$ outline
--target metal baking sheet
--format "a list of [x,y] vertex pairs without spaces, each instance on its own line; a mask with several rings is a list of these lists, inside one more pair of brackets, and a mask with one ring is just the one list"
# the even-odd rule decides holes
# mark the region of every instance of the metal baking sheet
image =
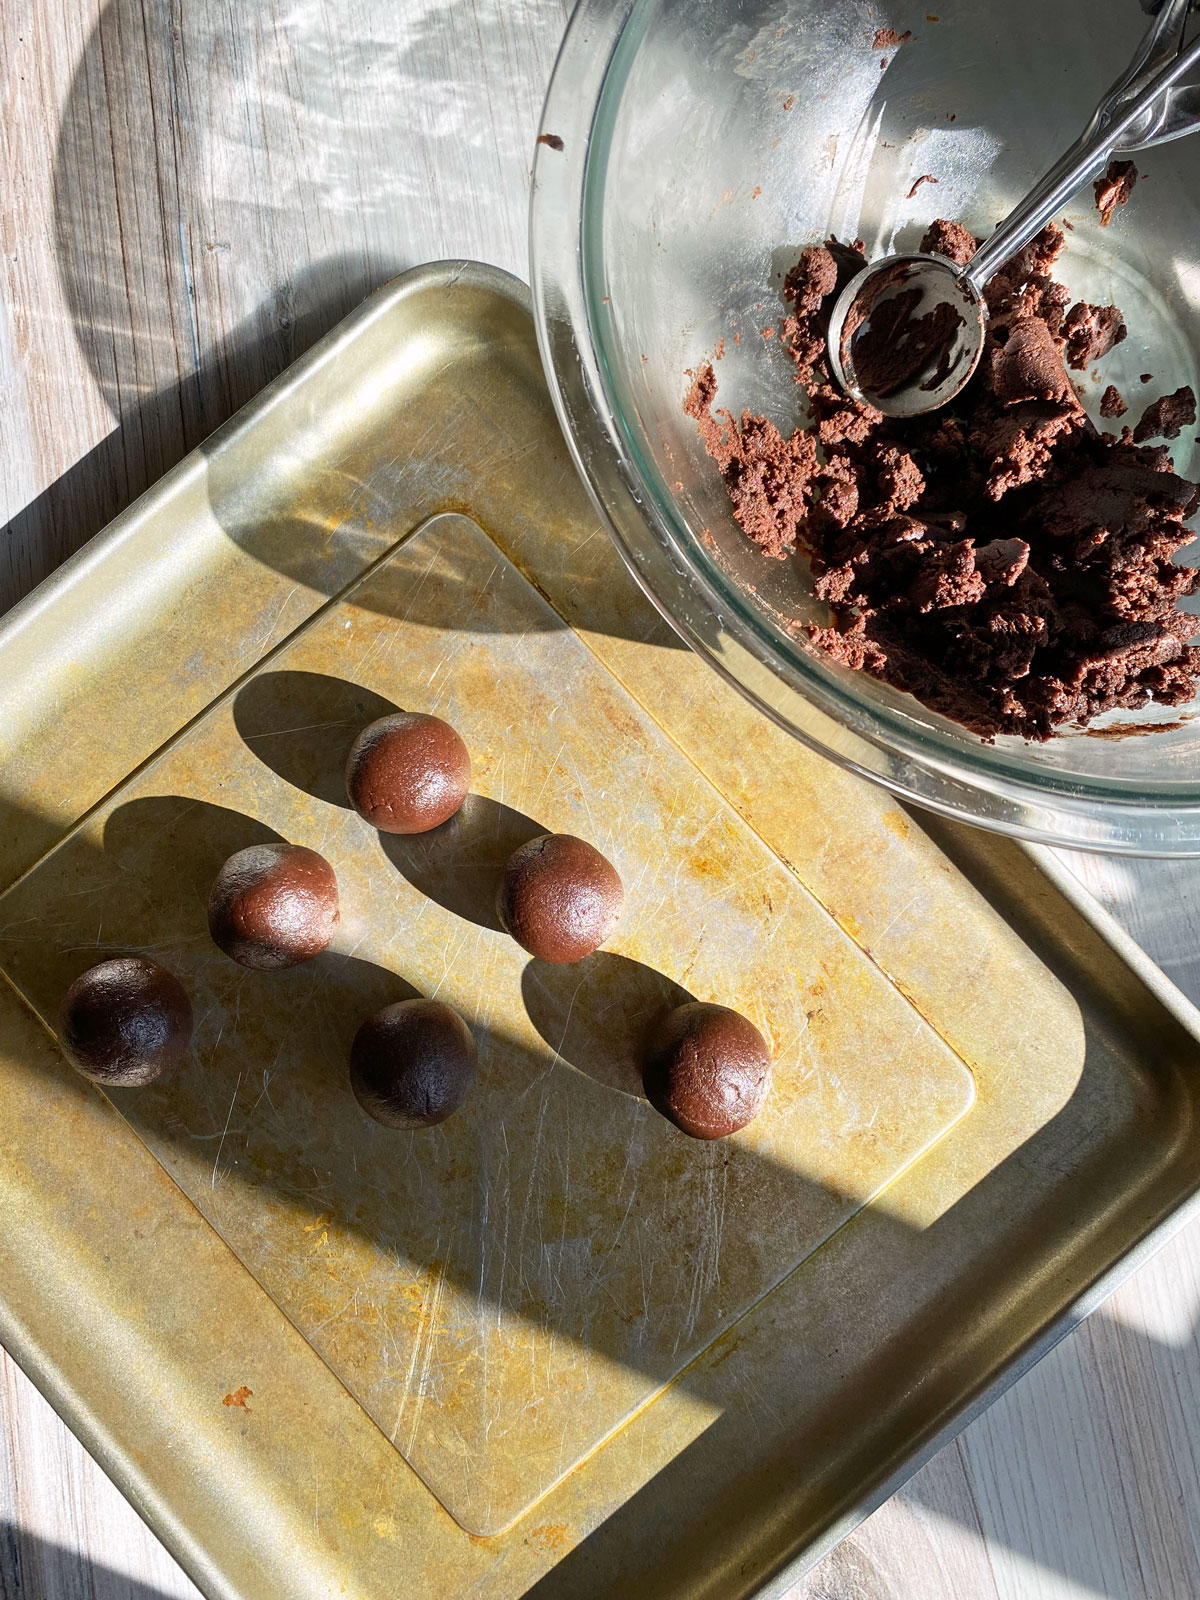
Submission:
[[[473,1535],[501,1533],[971,1107],[969,1070],[676,748],[473,522],[451,513],[418,530],[93,814],[0,900],[0,965],[50,1028],[69,983],[102,955],[134,949],[162,960],[185,981],[199,1019],[189,1069],[113,1101],[173,1177],[457,1520]],[[637,1041],[658,1010],[685,996],[730,1002],[765,1030],[778,1065],[774,1090],[754,1127],[726,1144],[689,1141],[641,1099]],[[463,1112],[435,1131],[397,1135],[370,1122],[347,1090],[348,1047],[356,1025],[381,1005],[415,991],[449,1001],[477,1028],[481,1082]],[[213,947],[204,916],[209,885],[232,850],[279,837],[322,851],[337,871],[344,915],[329,953],[285,974],[247,973]],[[565,969],[530,960],[495,923],[495,881],[516,844],[547,830],[586,835],[616,862],[629,889],[629,912],[604,951]],[[347,808],[342,773],[355,731],[397,703],[447,716],[477,755],[472,798],[453,823],[415,840],[378,835]],[[422,620],[404,614],[423,595]]]
[[[0,1134],[0,1323],[6,1342],[212,1596],[394,1595],[400,1562],[406,1592],[452,1596],[767,1593],[815,1559],[961,1418],[1052,1339],[1191,1202],[1197,1017],[1042,855],[939,825],[937,843],[891,801],[792,745],[672,642],[593,522],[553,424],[522,289],[498,272],[459,262],[409,275],[383,291],[8,619],[0,639],[7,709],[0,809],[0,1069],[9,1116]],[[742,1006],[771,1032],[780,1066],[769,1114],[727,1146],[690,1145],[636,1099],[632,1032],[674,986]],[[168,1085],[106,1101],[63,1066],[47,1029],[69,977],[116,948],[158,951],[188,978],[202,1023],[190,1065]],[[344,1086],[345,1043],[359,1015],[409,986],[449,997],[473,1018],[485,1047],[480,1093],[436,1135],[390,1136],[362,1119]],[[203,931],[202,896],[224,853],[273,832],[326,850],[342,880],[345,927],[329,956],[289,975],[247,975],[215,956]],[[490,924],[489,887],[502,854],[539,826],[585,832],[613,854],[631,887],[630,913],[611,949],[573,974],[531,964]],[[475,793],[460,823],[422,844],[384,845],[339,802],[338,761],[358,725],[395,703],[444,711],[477,754]]]

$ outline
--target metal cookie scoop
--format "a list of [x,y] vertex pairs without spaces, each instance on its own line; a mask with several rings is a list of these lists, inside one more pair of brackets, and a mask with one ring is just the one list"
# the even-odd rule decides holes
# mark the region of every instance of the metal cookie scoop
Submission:
[[828,335],[829,356],[835,378],[850,395],[893,417],[915,416],[941,407],[959,393],[974,372],[983,349],[988,315],[982,292],[991,278],[1087,183],[1103,173],[1114,154],[1138,150],[1188,134],[1200,126],[1200,87],[1176,85],[1200,59],[1200,36],[1185,49],[1183,36],[1192,0],[1166,0],[1127,70],[1101,101],[1081,136],[963,267],[933,254],[897,255],[869,265],[846,285],[835,304]]

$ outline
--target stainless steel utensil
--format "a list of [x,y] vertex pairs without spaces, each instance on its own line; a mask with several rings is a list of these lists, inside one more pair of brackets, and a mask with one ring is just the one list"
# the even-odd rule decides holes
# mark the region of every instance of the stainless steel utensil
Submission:
[[[1183,37],[1192,0],[1166,0],[1125,72],[1102,99],[1079,137],[963,267],[940,255],[916,253],[889,257],[869,265],[846,285],[835,306],[828,334],[829,356],[836,380],[852,397],[894,417],[916,416],[944,406],[963,389],[975,370],[983,350],[988,316],[983,290],[991,279],[1084,185],[1101,174],[1115,154],[1144,149],[1192,133],[1200,123],[1200,86],[1180,84],[1200,59],[1200,36],[1185,48]],[[875,317],[900,296],[914,297],[900,320],[901,335],[916,339],[919,352],[908,374],[885,385],[864,360]],[[930,340],[922,332],[934,328],[936,318],[949,330]]]

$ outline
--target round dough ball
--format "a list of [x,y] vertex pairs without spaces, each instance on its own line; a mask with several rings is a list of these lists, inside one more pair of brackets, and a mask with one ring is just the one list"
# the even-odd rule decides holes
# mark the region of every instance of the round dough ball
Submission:
[[692,1138],[709,1139],[724,1137],[746,1126],[759,1112],[770,1088],[771,1064],[769,1049],[760,1032],[748,1019],[730,1008],[711,1003],[689,1002],[667,1013],[652,1034],[643,1063],[643,1083],[647,1099],[659,1112]]
[[308,848],[287,843],[253,845],[234,854],[224,863],[211,889],[208,904],[209,929],[214,942],[227,955],[245,967],[267,971],[290,967],[316,956],[329,945],[339,920],[338,886],[333,869],[323,856]]
[[351,806],[370,824],[383,833],[417,834],[426,832],[447,821],[460,809],[469,791],[472,767],[469,752],[459,734],[441,718],[421,713],[400,712],[371,723],[357,737],[347,760],[346,787]]
[[88,1078],[105,1086],[138,1087],[154,1080],[183,1056],[191,1040],[193,1021],[191,1002],[180,981],[162,965],[141,955],[109,959],[85,971],[70,987],[63,1003],[61,1042],[71,1062]]
[[497,914],[504,929],[529,953],[544,961],[558,964],[578,961],[600,947],[613,933],[623,910],[624,894],[621,879],[612,864],[588,842],[568,834],[546,834],[521,845],[507,861],[497,896]]
[[350,1071],[352,1090],[363,1109],[376,1121],[391,1128],[412,1130],[434,1126],[450,1117],[466,1099],[475,1079],[477,1055],[474,1037],[459,1014],[443,1002],[416,998],[385,1007],[361,1025],[351,1046]]

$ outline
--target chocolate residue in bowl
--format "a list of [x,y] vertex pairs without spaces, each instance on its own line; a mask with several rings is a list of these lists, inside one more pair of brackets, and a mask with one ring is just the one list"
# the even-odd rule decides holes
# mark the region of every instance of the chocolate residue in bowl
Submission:
[[1148,733],[1161,733],[1177,731],[1187,725],[1187,719],[1178,719],[1167,722],[1155,723],[1121,724],[1103,728],[1089,728],[1084,731],[1088,737],[1113,741],[1119,741],[1132,737],[1138,737]]
[[[1191,644],[1197,621],[1177,606],[1200,585],[1200,575],[1171,559],[1193,537],[1184,523],[1200,502],[1200,488],[1175,473],[1165,447],[1145,448],[1128,428],[1120,439],[1096,432],[1065,368],[1069,354],[1117,343],[1125,327],[1117,309],[1076,304],[1051,274],[1065,235],[1051,224],[988,285],[988,343],[975,376],[952,404],[928,416],[894,420],[845,396],[832,382],[824,340],[836,293],[865,265],[861,242],[808,247],[784,282],[791,311],[780,330],[808,399],[808,424],[787,436],[760,415],[714,410],[717,386],[711,365],[699,369],[685,403],[725,481],[737,521],[767,557],[808,557],[817,597],[829,604],[832,625],[808,629],[811,641],[843,665],[869,672],[987,738],[1010,733],[1043,740],[1065,725],[1082,726],[1108,709],[1188,702],[1200,676],[1200,650]],[[939,219],[928,230],[921,247],[965,263],[978,244],[962,225]],[[1157,430],[1189,421],[1184,391],[1150,407]]]

